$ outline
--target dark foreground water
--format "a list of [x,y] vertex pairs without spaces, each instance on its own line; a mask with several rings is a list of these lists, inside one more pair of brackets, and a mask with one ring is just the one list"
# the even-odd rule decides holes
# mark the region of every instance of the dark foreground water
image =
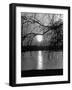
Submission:
[[29,51],[27,52],[22,53],[21,64],[21,77],[25,77],[38,76],[48,76],[59,75],[63,75],[63,55],[62,51],[57,52],[53,51],[55,52],[45,51],[30,51],[32,52]]

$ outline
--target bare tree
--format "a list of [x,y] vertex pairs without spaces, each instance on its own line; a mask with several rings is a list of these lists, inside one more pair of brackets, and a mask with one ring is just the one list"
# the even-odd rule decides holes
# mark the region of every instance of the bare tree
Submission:
[[[55,17],[56,15],[55,14],[49,15],[48,13],[48,20],[50,20],[50,21],[49,25],[45,25],[40,22],[40,20],[36,19],[35,15],[36,17],[36,15],[35,13],[33,17],[27,17],[26,15],[22,16],[21,17],[21,32],[22,36],[21,34],[22,38],[21,36],[22,41],[21,39],[22,45],[23,46],[24,46],[23,42],[24,44],[25,42],[26,46],[31,46],[32,44],[33,39],[38,35],[43,35],[44,36],[48,35],[49,31],[51,31],[53,33],[51,37],[50,43],[50,47],[51,45],[53,48],[53,44],[55,46],[62,46],[63,40],[63,23],[61,19],[60,19],[57,21],[55,21]],[[39,28],[40,28],[38,32],[34,32],[34,30],[32,30],[29,32],[28,33],[24,32],[24,27],[22,26],[27,25],[27,26],[30,25],[33,24],[33,25],[37,24]]]

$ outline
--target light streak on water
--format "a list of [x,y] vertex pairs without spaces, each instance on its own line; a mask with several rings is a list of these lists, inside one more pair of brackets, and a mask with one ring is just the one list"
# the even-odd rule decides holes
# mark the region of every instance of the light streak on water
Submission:
[[42,51],[38,51],[38,62],[37,66],[38,64],[37,69],[43,69],[43,60]]

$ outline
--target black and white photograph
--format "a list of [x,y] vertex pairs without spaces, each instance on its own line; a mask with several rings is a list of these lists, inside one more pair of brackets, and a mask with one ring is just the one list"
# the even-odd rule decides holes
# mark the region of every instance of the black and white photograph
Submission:
[[[42,13],[31,13],[21,12],[21,73],[22,77],[25,76],[29,76],[30,73],[30,76],[32,76],[36,74],[37,75],[45,75],[43,74],[50,75],[63,75],[63,16],[62,14],[58,14]],[[29,70],[29,73],[28,72]]]
[[40,85],[51,84],[70,83],[70,7],[64,6],[57,6],[43,5],[25,4],[10,4],[10,74],[10,86],[17,86],[36,85]]

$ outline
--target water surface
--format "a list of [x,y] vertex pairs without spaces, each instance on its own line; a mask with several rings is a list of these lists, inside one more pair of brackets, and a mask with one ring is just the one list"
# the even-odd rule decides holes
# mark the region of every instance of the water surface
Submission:
[[21,70],[40,70],[53,69],[62,69],[63,67],[63,55],[62,51],[55,51],[57,52],[53,51],[49,52],[51,51],[29,51],[27,52],[22,52],[21,59]]

